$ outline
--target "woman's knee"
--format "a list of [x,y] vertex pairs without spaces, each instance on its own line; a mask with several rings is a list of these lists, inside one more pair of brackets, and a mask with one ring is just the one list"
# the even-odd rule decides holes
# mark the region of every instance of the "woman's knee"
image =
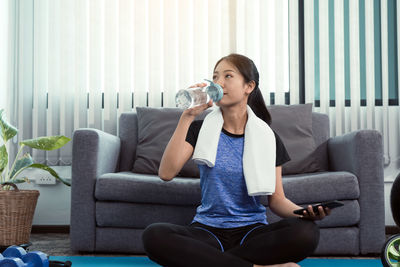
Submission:
[[153,250],[154,246],[158,246],[164,242],[161,241],[166,239],[169,233],[172,233],[172,229],[170,225],[166,223],[155,223],[150,225],[143,231],[142,238],[143,245],[146,251]]
[[317,247],[319,242],[320,235],[320,231],[318,226],[314,221],[303,219],[297,219],[296,225],[295,227],[296,235],[304,248],[308,248],[306,249],[310,251],[311,254]]

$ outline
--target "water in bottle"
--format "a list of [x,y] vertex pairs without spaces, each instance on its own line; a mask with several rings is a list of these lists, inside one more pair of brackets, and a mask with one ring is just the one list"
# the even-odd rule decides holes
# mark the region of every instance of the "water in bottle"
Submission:
[[177,107],[185,109],[190,108],[204,104],[208,103],[212,99],[214,103],[221,100],[223,96],[223,91],[221,86],[209,80],[204,79],[209,82],[209,85],[205,87],[200,87],[183,89],[179,90],[175,97],[176,105]]

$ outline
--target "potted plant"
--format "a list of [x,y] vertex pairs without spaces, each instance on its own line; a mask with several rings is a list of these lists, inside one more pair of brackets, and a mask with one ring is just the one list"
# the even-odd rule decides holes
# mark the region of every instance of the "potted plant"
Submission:
[[19,150],[14,160],[10,161],[6,146],[7,142],[15,136],[18,131],[15,127],[8,123],[4,115],[4,110],[0,109],[0,133],[3,143],[0,147],[0,241],[0,246],[18,245],[28,243],[31,229],[34,212],[39,194],[39,190],[18,190],[17,183],[29,182],[29,177],[24,177],[20,178],[19,175],[24,170],[28,168],[38,168],[48,172],[58,180],[66,185],[70,186],[70,184],[59,176],[56,171],[46,165],[35,163],[29,153],[21,154],[25,145],[34,149],[47,150],[54,150],[60,148],[71,140],[64,136],[39,137],[34,139],[24,140],[19,143]]

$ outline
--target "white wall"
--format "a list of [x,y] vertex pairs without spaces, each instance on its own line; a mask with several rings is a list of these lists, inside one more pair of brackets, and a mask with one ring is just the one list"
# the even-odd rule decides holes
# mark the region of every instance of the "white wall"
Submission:
[[[71,188],[61,183],[57,183],[56,185],[39,185],[34,182],[37,177],[42,173],[48,174],[47,172],[37,169],[23,171],[20,175],[20,177],[28,177],[31,181],[31,183],[18,184],[19,189],[28,189],[39,190],[40,194],[34,216],[33,223],[35,225],[69,225],[70,221],[70,206],[71,200],[70,196]],[[53,169],[62,177],[67,179],[71,177],[71,168],[69,167],[54,166]]]

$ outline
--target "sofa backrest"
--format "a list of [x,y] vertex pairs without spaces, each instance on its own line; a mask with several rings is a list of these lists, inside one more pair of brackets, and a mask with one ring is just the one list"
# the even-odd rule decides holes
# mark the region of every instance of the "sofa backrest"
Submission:
[[[136,112],[125,112],[127,113],[122,113],[119,119],[119,136],[121,140],[121,147],[120,158],[119,171],[131,171],[133,166],[134,161],[136,157],[136,148],[138,141],[138,120]],[[314,112],[312,113],[313,135],[316,145],[318,148],[318,155],[323,162],[327,165],[327,149],[326,142],[329,138],[330,133],[329,126],[329,117],[325,114]]]
[[133,167],[134,160],[136,157],[136,148],[138,141],[138,118],[136,112],[125,112],[127,113],[122,113],[119,119],[119,135],[121,142],[120,162],[119,167],[119,171],[131,171]]
[[316,151],[312,154],[317,161],[322,171],[323,170],[329,170],[329,166],[328,151],[327,141],[330,136],[330,130],[329,119],[328,115],[320,113],[314,112],[312,114],[312,121],[313,135],[316,146]]
[[312,114],[312,122],[313,136],[317,147],[325,142],[329,139],[330,133],[329,117],[325,114],[314,112]]

